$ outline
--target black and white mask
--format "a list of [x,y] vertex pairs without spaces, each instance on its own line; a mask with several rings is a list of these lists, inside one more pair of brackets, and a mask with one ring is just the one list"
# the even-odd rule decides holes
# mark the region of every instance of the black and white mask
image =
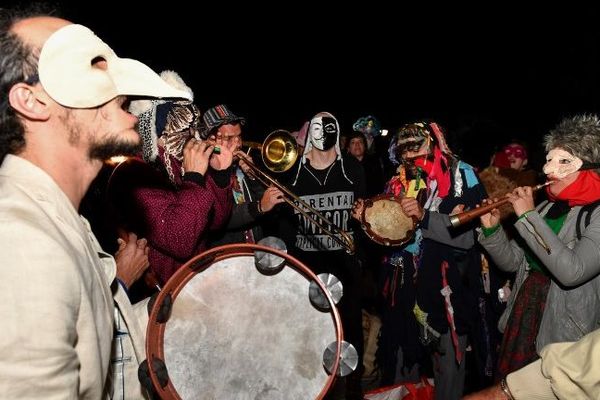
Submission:
[[336,120],[333,118],[325,116],[316,116],[311,120],[308,132],[312,145],[317,149],[323,151],[329,150],[331,148],[335,145],[338,139],[338,126]]

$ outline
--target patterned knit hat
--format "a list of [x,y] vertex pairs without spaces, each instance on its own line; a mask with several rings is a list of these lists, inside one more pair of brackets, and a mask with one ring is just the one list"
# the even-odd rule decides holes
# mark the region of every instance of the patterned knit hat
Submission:
[[203,120],[205,129],[201,134],[202,138],[207,138],[211,134],[212,134],[221,126],[226,124],[239,123],[243,125],[245,124],[245,118],[235,115],[225,104],[220,104],[207,110],[203,116]]
[[[174,173],[172,169],[170,156],[181,162],[183,158],[183,148],[186,142],[193,136],[197,136],[199,130],[203,129],[201,125],[201,114],[198,108],[192,101],[184,100],[175,101],[159,100],[136,100],[131,103],[129,111],[139,118],[138,128],[142,141],[143,159],[147,162],[154,162],[158,156],[158,138],[163,137],[165,154],[164,163],[171,181],[175,182]],[[172,71],[163,71],[160,75],[163,80],[172,86],[188,93],[193,100],[193,92],[185,83],[178,74]]]

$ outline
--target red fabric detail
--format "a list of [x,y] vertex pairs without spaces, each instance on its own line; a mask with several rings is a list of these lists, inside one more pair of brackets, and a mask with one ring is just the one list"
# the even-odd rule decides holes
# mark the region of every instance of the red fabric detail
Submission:
[[437,140],[439,148],[441,149],[442,153],[447,154],[452,154],[452,153],[445,139],[445,137],[441,129],[437,123],[433,122],[428,124],[431,130],[434,134]]
[[546,190],[549,200],[553,202],[560,201],[567,201],[570,206],[583,206],[594,202],[600,199],[600,176],[595,171],[589,170],[584,170],[579,172],[577,179],[565,188],[557,195],[552,194],[548,186],[547,185]]
[[377,400],[381,399],[392,400],[434,400],[434,387],[427,378],[423,376],[420,383],[406,383],[396,384],[375,389],[369,391],[364,394],[364,400]]
[[516,158],[522,159],[524,160],[528,159],[528,155],[526,150],[525,147],[519,144],[513,143],[514,144],[509,144],[503,147],[502,152],[506,154],[506,156],[512,155]]
[[492,165],[499,168],[511,168],[510,162],[508,156],[505,152],[501,151],[495,153],[494,158]]
[[451,184],[451,179],[450,172],[447,166],[448,164],[446,157],[438,147],[434,145],[433,153],[434,157],[433,161],[429,160],[424,157],[415,160],[415,165],[422,168],[427,174],[427,181],[435,180],[437,181],[438,189],[438,194],[440,198],[446,197],[449,192]]
[[403,400],[434,400],[434,386],[432,386],[426,378],[422,378],[421,384],[409,383],[405,384],[410,393],[410,395],[404,397]]
[[406,190],[400,176],[396,175],[398,176],[395,176],[389,181],[388,186],[386,193],[390,193],[396,196],[400,196],[404,194]]
[[[460,349],[457,332],[456,331],[454,319],[453,314],[450,313],[449,306],[450,306],[449,301],[444,298],[444,302],[445,306],[447,319],[449,324],[449,328],[451,335],[452,340],[455,350],[456,359],[459,364],[462,360],[463,355]],[[442,279],[442,288],[449,287],[447,280],[446,272],[449,267],[448,261],[443,261],[441,265]]]

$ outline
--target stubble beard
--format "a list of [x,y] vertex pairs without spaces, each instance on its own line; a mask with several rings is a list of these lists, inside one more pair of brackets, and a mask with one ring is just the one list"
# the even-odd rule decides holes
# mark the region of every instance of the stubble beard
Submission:
[[[132,141],[121,138],[116,134],[112,134],[101,140],[96,139],[89,130],[86,135],[87,135],[89,143],[88,156],[89,160],[97,160],[104,161],[116,156],[130,156],[139,154],[141,150],[141,145],[140,141]],[[68,140],[69,144],[75,147],[80,145],[84,133],[82,127],[73,116],[72,112],[69,110],[63,120],[68,130]]]
[[128,142],[117,137],[110,137],[102,142],[96,142],[91,145],[89,149],[88,156],[91,160],[99,160],[104,161],[116,156],[131,156],[139,154],[141,150],[141,143]]

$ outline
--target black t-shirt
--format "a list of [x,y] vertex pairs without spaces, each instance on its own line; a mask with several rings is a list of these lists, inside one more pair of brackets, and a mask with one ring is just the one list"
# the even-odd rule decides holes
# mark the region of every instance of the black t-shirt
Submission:
[[[292,190],[309,205],[319,211],[330,221],[338,227],[352,235],[355,227],[351,220],[351,211],[354,201],[359,197],[364,197],[365,191],[365,180],[363,168],[356,160],[349,158],[342,160],[337,160],[327,168],[319,170],[312,167],[309,160],[302,166],[297,181]],[[294,247],[301,251],[308,252],[333,251],[342,249],[341,245],[318,228],[312,222],[295,210],[294,213],[297,219],[297,226]]]

